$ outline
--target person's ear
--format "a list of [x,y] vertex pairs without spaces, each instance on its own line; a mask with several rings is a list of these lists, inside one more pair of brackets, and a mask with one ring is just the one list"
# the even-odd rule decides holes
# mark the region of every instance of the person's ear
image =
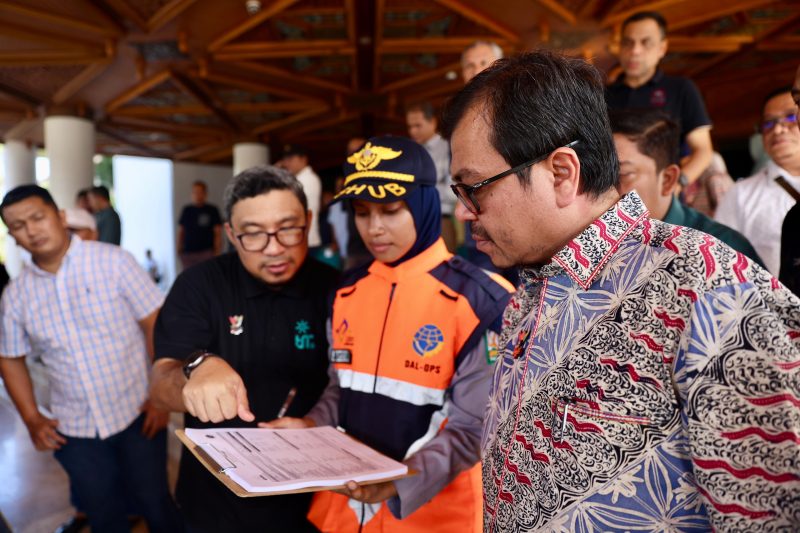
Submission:
[[661,171],[661,176],[662,178],[660,195],[665,196],[671,196],[676,188],[679,179],[682,172],[679,166],[675,164],[671,164]]
[[229,222],[226,221],[224,224],[224,228],[226,236],[230,243],[235,247],[236,247],[237,241],[233,233],[233,230]]
[[570,148],[562,147],[554,151],[549,158],[550,168],[553,174],[553,185],[555,193],[556,203],[558,207],[565,207],[571,204],[579,195],[580,183],[580,161],[575,151]]
[[659,60],[663,58],[666,54],[668,50],[668,39],[664,38],[659,45]]

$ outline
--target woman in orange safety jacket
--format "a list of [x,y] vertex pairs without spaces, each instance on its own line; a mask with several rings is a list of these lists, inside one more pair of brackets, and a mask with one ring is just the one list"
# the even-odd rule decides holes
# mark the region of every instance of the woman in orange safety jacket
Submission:
[[346,495],[332,492],[316,493],[308,517],[323,532],[477,532],[481,530],[482,499],[479,458],[482,423],[488,395],[496,329],[512,288],[504,279],[489,274],[448,252],[440,236],[441,216],[434,164],[426,150],[415,142],[401,137],[376,137],[347,159],[345,185],[335,200],[350,200],[357,228],[374,261],[349,273],[335,295],[331,321],[331,380],[321,399],[304,419],[281,419],[269,424],[273,427],[296,427],[300,425],[334,425],[386,455],[404,462],[417,474],[399,480],[362,486],[352,483]]

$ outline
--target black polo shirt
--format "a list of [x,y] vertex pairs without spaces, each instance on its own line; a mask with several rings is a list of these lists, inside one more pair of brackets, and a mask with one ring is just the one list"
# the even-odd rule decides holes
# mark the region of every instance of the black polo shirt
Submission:
[[[329,297],[338,279],[338,272],[308,257],[290,283],[277,289],[271,288],[248,273],[235,253],[229,253],[187,269],[176,280],[159,315],[155,329],[156,358],[184,359],[195,350],[205,349],[224,358],[241,376],[247,389],[250,407],[259,422],[275,418],[291,387],[297,387],[297,393],[286,416],[302,417],[315,404],[328,382],[327,340],[325,323],[329,312]],[[314,529],[304,518],[310,502],[309,494],[252,498],[238,498],[217,480],[189,453],[182,453],[176,498],[186,519],[193,528],[204,531],[301,531]],[[187,413],[184,418],[187,427],[255,426],[237,418],[222,424],[203,423]]]
[[619,75],[615,82],[606,88],[605,97],[609,110],[626,109],[660,109],[664,111],[679,124],[681,133],[681,142],[684,142],[687,134],[698,127],[711,125],[711,121],[707,113],[703,99],[696,85],[688,78],[665,75],[661,70],[657,70],[653,77],[643,85],[634,89],[624,84],[624,74]]

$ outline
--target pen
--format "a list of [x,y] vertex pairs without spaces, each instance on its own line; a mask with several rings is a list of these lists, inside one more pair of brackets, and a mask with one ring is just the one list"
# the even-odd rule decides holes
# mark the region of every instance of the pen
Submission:
[[292,387],[289,391],[287,396],[277,415],[277,418],[281,418],[285,416],[297,392],[297,387]]

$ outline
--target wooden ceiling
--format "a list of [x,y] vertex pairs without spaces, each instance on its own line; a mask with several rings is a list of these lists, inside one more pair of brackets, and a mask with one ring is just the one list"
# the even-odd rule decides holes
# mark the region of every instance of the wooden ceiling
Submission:
[[276,157],[285,142],[299,142],[310,147],[316,167],[338,164],[349,136],[405,132],[403,106],[414,101],[431,100],[438,105],[461,86],[459,60],[461,50],[476,39],[493,39],[509,53],[541,47],[562,50],[585,57],[611,76],[615,73],[620,21],[639,9],[660,10],[670,23],[670,53],[662,64],[667,72],[691,76],[701,88],[713,120],[716,142],[748,136],[758,116],[761,97],[772,88],[791,82],[800,59],[800,3],[795,1],[735,0],[513,0],[490,2],[473,0],[171,0],[0,0],[0,136],[42,144],[42,119],[49,114],[75,114],[96,122],[98,153],[153,156],[212,163],[229,163],[234,142],[258,140],[270,144]]

